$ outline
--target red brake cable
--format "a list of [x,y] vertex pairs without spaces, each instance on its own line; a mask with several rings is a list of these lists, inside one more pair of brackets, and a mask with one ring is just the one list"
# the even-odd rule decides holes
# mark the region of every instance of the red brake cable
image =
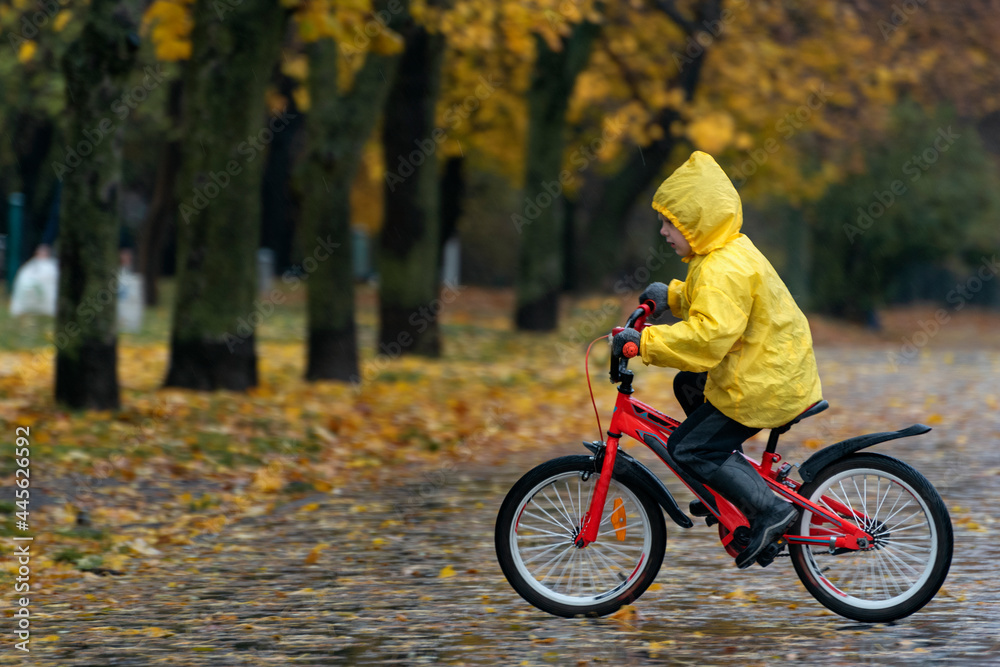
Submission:
[[588,388],[598,425],[599,433],[599,441],[604,443],[604,433],[601,424],[599,415],[594,397],[589,374],[589,355],[592,345],[599,340],[608,338],[611,334],[607,334],[593,340],[588,347],[585,357],[585,373],[587,378]]

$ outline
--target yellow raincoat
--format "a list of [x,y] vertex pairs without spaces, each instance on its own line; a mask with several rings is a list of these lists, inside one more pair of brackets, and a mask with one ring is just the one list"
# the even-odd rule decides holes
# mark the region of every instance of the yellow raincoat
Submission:
[[682,323],[647,327],[642,331],[640,353],[644,363],[696,372],[708,372],[704,397],[722,413],[744,425],[755,428],[769,428],[784,425],[822,397],[808,322],[771,264],[742,232],[742,203],[729,178],[709,154],[698,151],[661,184],[651,206],[674,224],[691,245],[692,254],[682,260],[689,264],[686,281],[672,280],[669,286],[669,308]]

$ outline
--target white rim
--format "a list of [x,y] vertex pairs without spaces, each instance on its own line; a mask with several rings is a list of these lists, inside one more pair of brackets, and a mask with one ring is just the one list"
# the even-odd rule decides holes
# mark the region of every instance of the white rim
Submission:
[[[589,505],[592,491],[599,475],[594,473],[585,482],[577,470],[554,476],[540,483],[524,496],[510,530],[510,544],[515,567],[523,580],[539,593],[552,601],[572,606],[587,606],[607,600],[632,585],[639,576],[652,548],[652,538],[649,519],[641,503],[630,490],[612,480],[608,492],[597,541],[580,550],[572,543]],[[621,503],[616,513],[616,503],[619,499]]]
[[[822,505],[820,498],[825,495],[868,517],[868,530],[875,538],[872,549],[833,555],[826,547],[804,546],[805,562],[815,579],[835,597],[854,607],[873,610],[889,608],[905,601],[918,592],[930,576],[936,560],[938,537],[928,506],[911,486],[893,474],[869,468],[847,470],[827,480],[822,488],[815,490],[810,500]],[[811,523],[813,513],[807,510],[802,518],[807,531],[833,527],[828,524],[818,526]]]

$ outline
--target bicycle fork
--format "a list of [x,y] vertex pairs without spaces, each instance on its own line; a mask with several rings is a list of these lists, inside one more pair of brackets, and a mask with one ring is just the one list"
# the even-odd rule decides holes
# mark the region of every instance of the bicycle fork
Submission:
[[603,510],[612,477],[619,444],[619,437],[609,437],[605,450],[599,478],[592,495],[589,508],[581,520],[580,531],[573,540],[577,547],[583,548],[596,540],[603,517]]

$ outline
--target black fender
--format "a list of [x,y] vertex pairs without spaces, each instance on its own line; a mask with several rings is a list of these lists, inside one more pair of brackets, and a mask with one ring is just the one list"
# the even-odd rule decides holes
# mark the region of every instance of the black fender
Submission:
[[[685,514],[681,510],[670,492],[658,477],[643,464],[619,448],[616,455],[613,477],[629,487],[643,491],[656,501],[676,524],[685,528],[691,528],[693,524],[692,520]],[[585,446],[594,454],[596,472],[600,472],[603,464],[604,446],[596,443],[584,442]]]
[[806,483],[813,481],[820,470],[832,463],[855,452],[882,442],[900,438],[924,434],[932,430],[929,426],[919,424],[915,424],[905,429],[896,431],[875,433],[854,437],[828,446],[818,451],[808,458],[799,468],[799,476]]

